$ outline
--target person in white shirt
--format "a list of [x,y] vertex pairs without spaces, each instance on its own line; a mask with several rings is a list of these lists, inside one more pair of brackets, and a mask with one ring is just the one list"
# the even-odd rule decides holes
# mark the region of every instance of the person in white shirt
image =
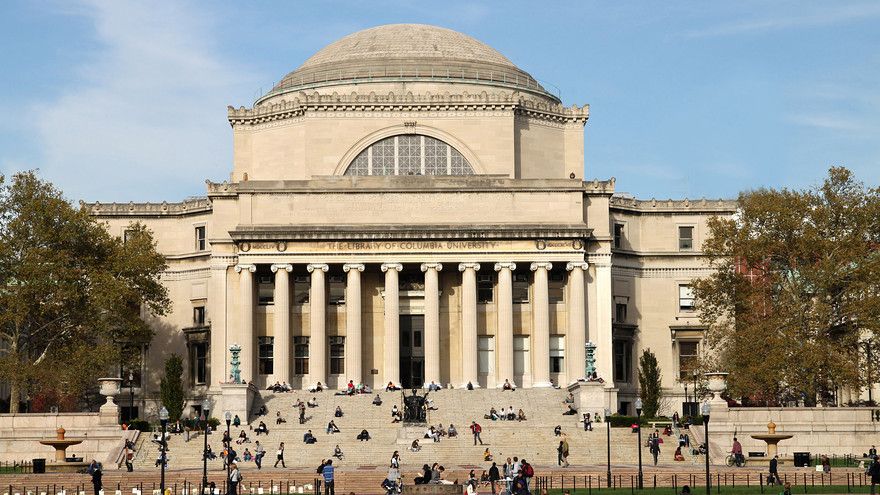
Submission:
[[499,416],[501,420],[506,420],[507,418],[506,410],[503,406],[500,411],[500,416]]
[[231,469],[229,476],[229,486],[228,495],[238,495],[238,486],[241,479],[241,474],[235,462],[230,465]]

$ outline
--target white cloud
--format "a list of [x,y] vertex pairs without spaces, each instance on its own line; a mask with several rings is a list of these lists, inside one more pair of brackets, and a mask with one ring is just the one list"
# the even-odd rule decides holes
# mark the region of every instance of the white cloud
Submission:
[[771,16],[754,18],[725,23],[684,33],[685,37],[693,38],[726,36],[811,27],[825,26],[867,19],[880,16],[880,4],[872,3],[849,5],[841,5],[836,2],[829,2],[821,9],[804,13],[801,4],[792,4],[790,10],[781,12]]
[[41,168],[46,177],[55,182],[73,199],[103,200],[178,199],[183,191],[200,193],[203,178],[223,178],[231,168],[231,137],[225,118],[226,105],[234,94],[241,94],[240,86],[257,87],[252,75],[247,81],[240,75],[249,73],[238,65],[224,63],[213,42],[211,15],[186,4],[168,1],[143,3],[89,0],[75,8],[64,7],[64,14],[85,16],[93,22],[100,48],[80,64],[67,81],[68,86],[57,100],[35,104],[31,110],[33,127],[43,151]]

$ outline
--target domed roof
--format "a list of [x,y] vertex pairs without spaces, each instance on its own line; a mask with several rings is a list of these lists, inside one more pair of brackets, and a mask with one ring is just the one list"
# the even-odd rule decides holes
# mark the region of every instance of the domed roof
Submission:
[[535,79],[493,48],[465,34],[441,27],[419,24],[391,24],[371,28],[348,35],[326,46],[304,62],[300,67],[283,78],[263,99],[291,91],[346,84],[369,82],[433,80],[439,82],[462,82],[527,90],[558,100],[555,96],[549,94]]

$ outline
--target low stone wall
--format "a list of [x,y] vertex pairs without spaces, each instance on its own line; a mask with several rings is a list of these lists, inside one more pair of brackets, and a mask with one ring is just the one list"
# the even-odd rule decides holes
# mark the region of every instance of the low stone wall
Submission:
[[95,458],[104,463],[107,456],[119,443],[124,433],[119,426],[101,425],[99,413],[21,413],[17,414],[0,414],[0,462],[29,461],[36,458],[54,459],[55,449],[51,447],[40,444],[39,439],[55,438],[57,429],[62,426],[66,431],[66,438],[83,439],[83,443],[67,448],[67,455],[81,457],[87,460]]

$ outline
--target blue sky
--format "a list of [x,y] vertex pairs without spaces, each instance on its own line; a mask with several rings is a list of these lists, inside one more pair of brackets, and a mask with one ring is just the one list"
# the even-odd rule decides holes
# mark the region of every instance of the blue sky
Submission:
[[820,182],[831,164],[848,166],[867,184],[878,185],[880,175],[880,1],[603,2],[599,1],[537,2],[428,2],[380,1],[320,2],[162,1],[8,1],[0,2],[0,169],[4,174],[37,167],[72,199],[111,201],[176,200],[204,193],[204,179],[223,180],[231,169],[231,132],[226,120],[226,105],[250,105],[257,96],[323,46],[351,32],[381,24],[404,22],[428,23],[459,30],[493,46],[550,88],[558,88],[565,105],[590,103],[592,116],[586,127],[585,177],[617,178],[617,189],[643,197],[735,197],[739,191],[757,187],[804,187]]

